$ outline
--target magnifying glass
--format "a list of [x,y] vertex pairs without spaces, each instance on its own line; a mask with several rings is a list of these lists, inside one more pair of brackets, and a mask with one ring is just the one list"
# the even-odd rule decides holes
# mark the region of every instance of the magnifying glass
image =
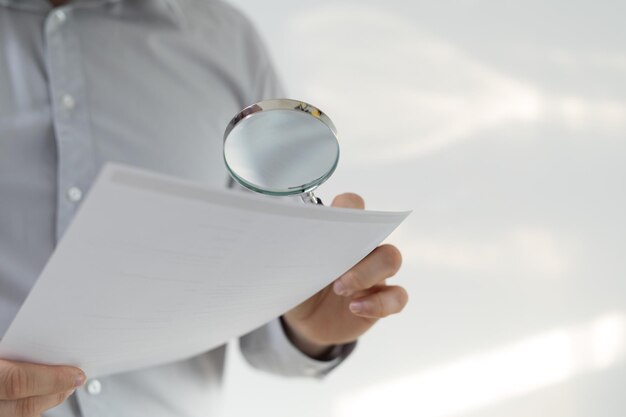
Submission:
[[229,123],[224,134],[224,161],[231,176],[244,187],[263,194],[275,196],[300,195],[306,203],[322,204],[321,200],[314,195],[313,191],[330,177],[335,170],[339,159],[339,146],[335,127],[329,117],[319,109],[307,103],[289,99],[273,99],[259,102],[249,106],[238,113]]

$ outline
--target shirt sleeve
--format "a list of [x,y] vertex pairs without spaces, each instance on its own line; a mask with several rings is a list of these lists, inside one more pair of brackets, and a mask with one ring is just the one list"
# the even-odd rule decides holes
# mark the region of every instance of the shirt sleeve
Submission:
[[329,360],[319,360],[309,357],[292,344],[285,333],[279,317],[263,326],[245,335],[240,338],[240,348],[248,363],[258,369],[284,376],[293,377],[309,377],[321,379],[329,373],[348,357],[355,347],[357,342],[341,345],[337,345],[331,353]]

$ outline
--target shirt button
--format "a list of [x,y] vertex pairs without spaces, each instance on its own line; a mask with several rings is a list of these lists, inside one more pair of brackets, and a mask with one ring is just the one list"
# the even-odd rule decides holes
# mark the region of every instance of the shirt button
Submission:
[[77,202],[81,200],[82,198],[82,191],[77,187],[72,187],[67,190],[67,198],[72,202]]
[[66,110],[73,110],[76,104],[75,100],[73,96],[69,94],[62,95],[61,102],[63,106]]
[[64,23],[67,19],[67,16],[65,12],[61,10],[57,10],[54,14],[55,17],[57,22],[60,24]]
[[97,395],[101,393],[102,389],[102,385],[100,381],[96,379],[92,379],[87,382],[86,388],[87,392],[91,395]]

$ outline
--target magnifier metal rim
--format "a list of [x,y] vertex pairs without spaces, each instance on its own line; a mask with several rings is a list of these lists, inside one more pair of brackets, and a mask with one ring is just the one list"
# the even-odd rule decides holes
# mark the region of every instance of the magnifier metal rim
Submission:
[[[248,106],[239,112],[229,123],[225,131],[223,138],[223,143],[225,144],[229,134],[239,123],[251,117],[256,113],[277,110],[300,111],[316,118],[330,129],[338,144],[337,131],[334,125],[328,116],[318,108],[305,102],[297,100],[284,99],[273,99],[261,101]],[[338,163],[340,151],[339,146],[337,146],[337,155],[331,169],[326,173],[320,177],[308,183],[293,187],[288,191],[266,189],[249,182],[237,175],[231,168],[226,158],[226,149],[224,145],[223,156],[226,168],[232,177],[243,186],[256,192],[264,194],[277,196],[296,195],[310,192],[314,190],[328,179],[334,172]]]

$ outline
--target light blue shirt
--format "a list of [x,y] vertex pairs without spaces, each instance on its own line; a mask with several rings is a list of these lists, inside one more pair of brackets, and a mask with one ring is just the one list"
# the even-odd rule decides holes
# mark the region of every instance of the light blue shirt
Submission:
[[[222,133],[230,118],[244,106],[265,98],[283,96],[268,55],[252,26],[240,13],[222,2],[207,0],[81,0],[54,10],[46,0],[0,0],[0,335],[4,333],[74,215],[96,174],[106,161],[116,161],[201,182],[218,187],[226,187],[228,180],[222,159]],[[50,417],[204,417],[215,415],[225,351],[222,347],[189,360],[90,381],[65,403],[43,415]],[[284,375],[323,376],[349,353],[347,346],[335,361],[323,362],[312,360],[289,344],[277,319],[240,339],[242,351],[252,365]]]

